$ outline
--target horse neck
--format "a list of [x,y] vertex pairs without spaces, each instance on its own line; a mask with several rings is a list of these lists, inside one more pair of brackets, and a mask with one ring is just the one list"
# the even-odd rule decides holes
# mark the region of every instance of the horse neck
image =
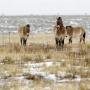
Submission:
[[64,26],[63,25],[63,24],[61,25],[60,26],[61,31]]

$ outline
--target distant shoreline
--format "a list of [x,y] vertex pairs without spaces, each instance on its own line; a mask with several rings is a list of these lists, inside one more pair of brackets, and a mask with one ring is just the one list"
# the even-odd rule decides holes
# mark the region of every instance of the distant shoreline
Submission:
[[14,17],[12,16],[17,16],[18,17],[19,16],[21,17],[26,16],[24,17],[29,16],[90,16],[90,15],[86,15],[82,14],[81,15],[79,14],[73,14],[67,15],[69,14],[65,15],[60,14],[62,15],[37,15],[32,14],[28,15],[0,15],[0,17],[4,16],[2,17],[6,16],[4,17],[8,16],[12,17],[10,16]]

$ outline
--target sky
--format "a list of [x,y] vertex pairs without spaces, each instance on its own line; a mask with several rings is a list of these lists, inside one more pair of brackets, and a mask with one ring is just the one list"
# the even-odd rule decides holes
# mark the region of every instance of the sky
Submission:
[[81,15],[86,13],[86,14],[90,15],[90,0],[0,0],[0,15],[4,15],[2,14],[7,15],[32,15],[30,14],[37,15],[59,15],[57,14],[62,15]]

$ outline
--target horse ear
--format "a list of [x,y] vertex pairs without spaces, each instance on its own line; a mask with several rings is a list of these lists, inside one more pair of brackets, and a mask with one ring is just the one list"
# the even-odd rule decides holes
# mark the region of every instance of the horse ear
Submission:
[[30,27],[30,25],[28,24],[25,26]]
[[55,19],[59,20],[62,19],[60,18],[62,17],[59,17]]
[[72,26],[66,26],[66,30],[68,28],[72,28]]
[[59,20],[62,18],[60,17],[56,18]]
[[70,26],[66,26],[66,30],[68,27]]
[[71,28],[72,28],[72,26],[68,26]]

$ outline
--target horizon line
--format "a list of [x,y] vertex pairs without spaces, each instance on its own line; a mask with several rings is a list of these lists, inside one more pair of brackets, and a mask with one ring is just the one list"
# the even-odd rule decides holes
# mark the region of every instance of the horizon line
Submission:
[[89,16],[90,14],[0,14],[0,16],[61,16],[59,15],[64,16],[69,16],[67,15],[71,16],[75,15],[76,16],[81,15],[85,16]]

